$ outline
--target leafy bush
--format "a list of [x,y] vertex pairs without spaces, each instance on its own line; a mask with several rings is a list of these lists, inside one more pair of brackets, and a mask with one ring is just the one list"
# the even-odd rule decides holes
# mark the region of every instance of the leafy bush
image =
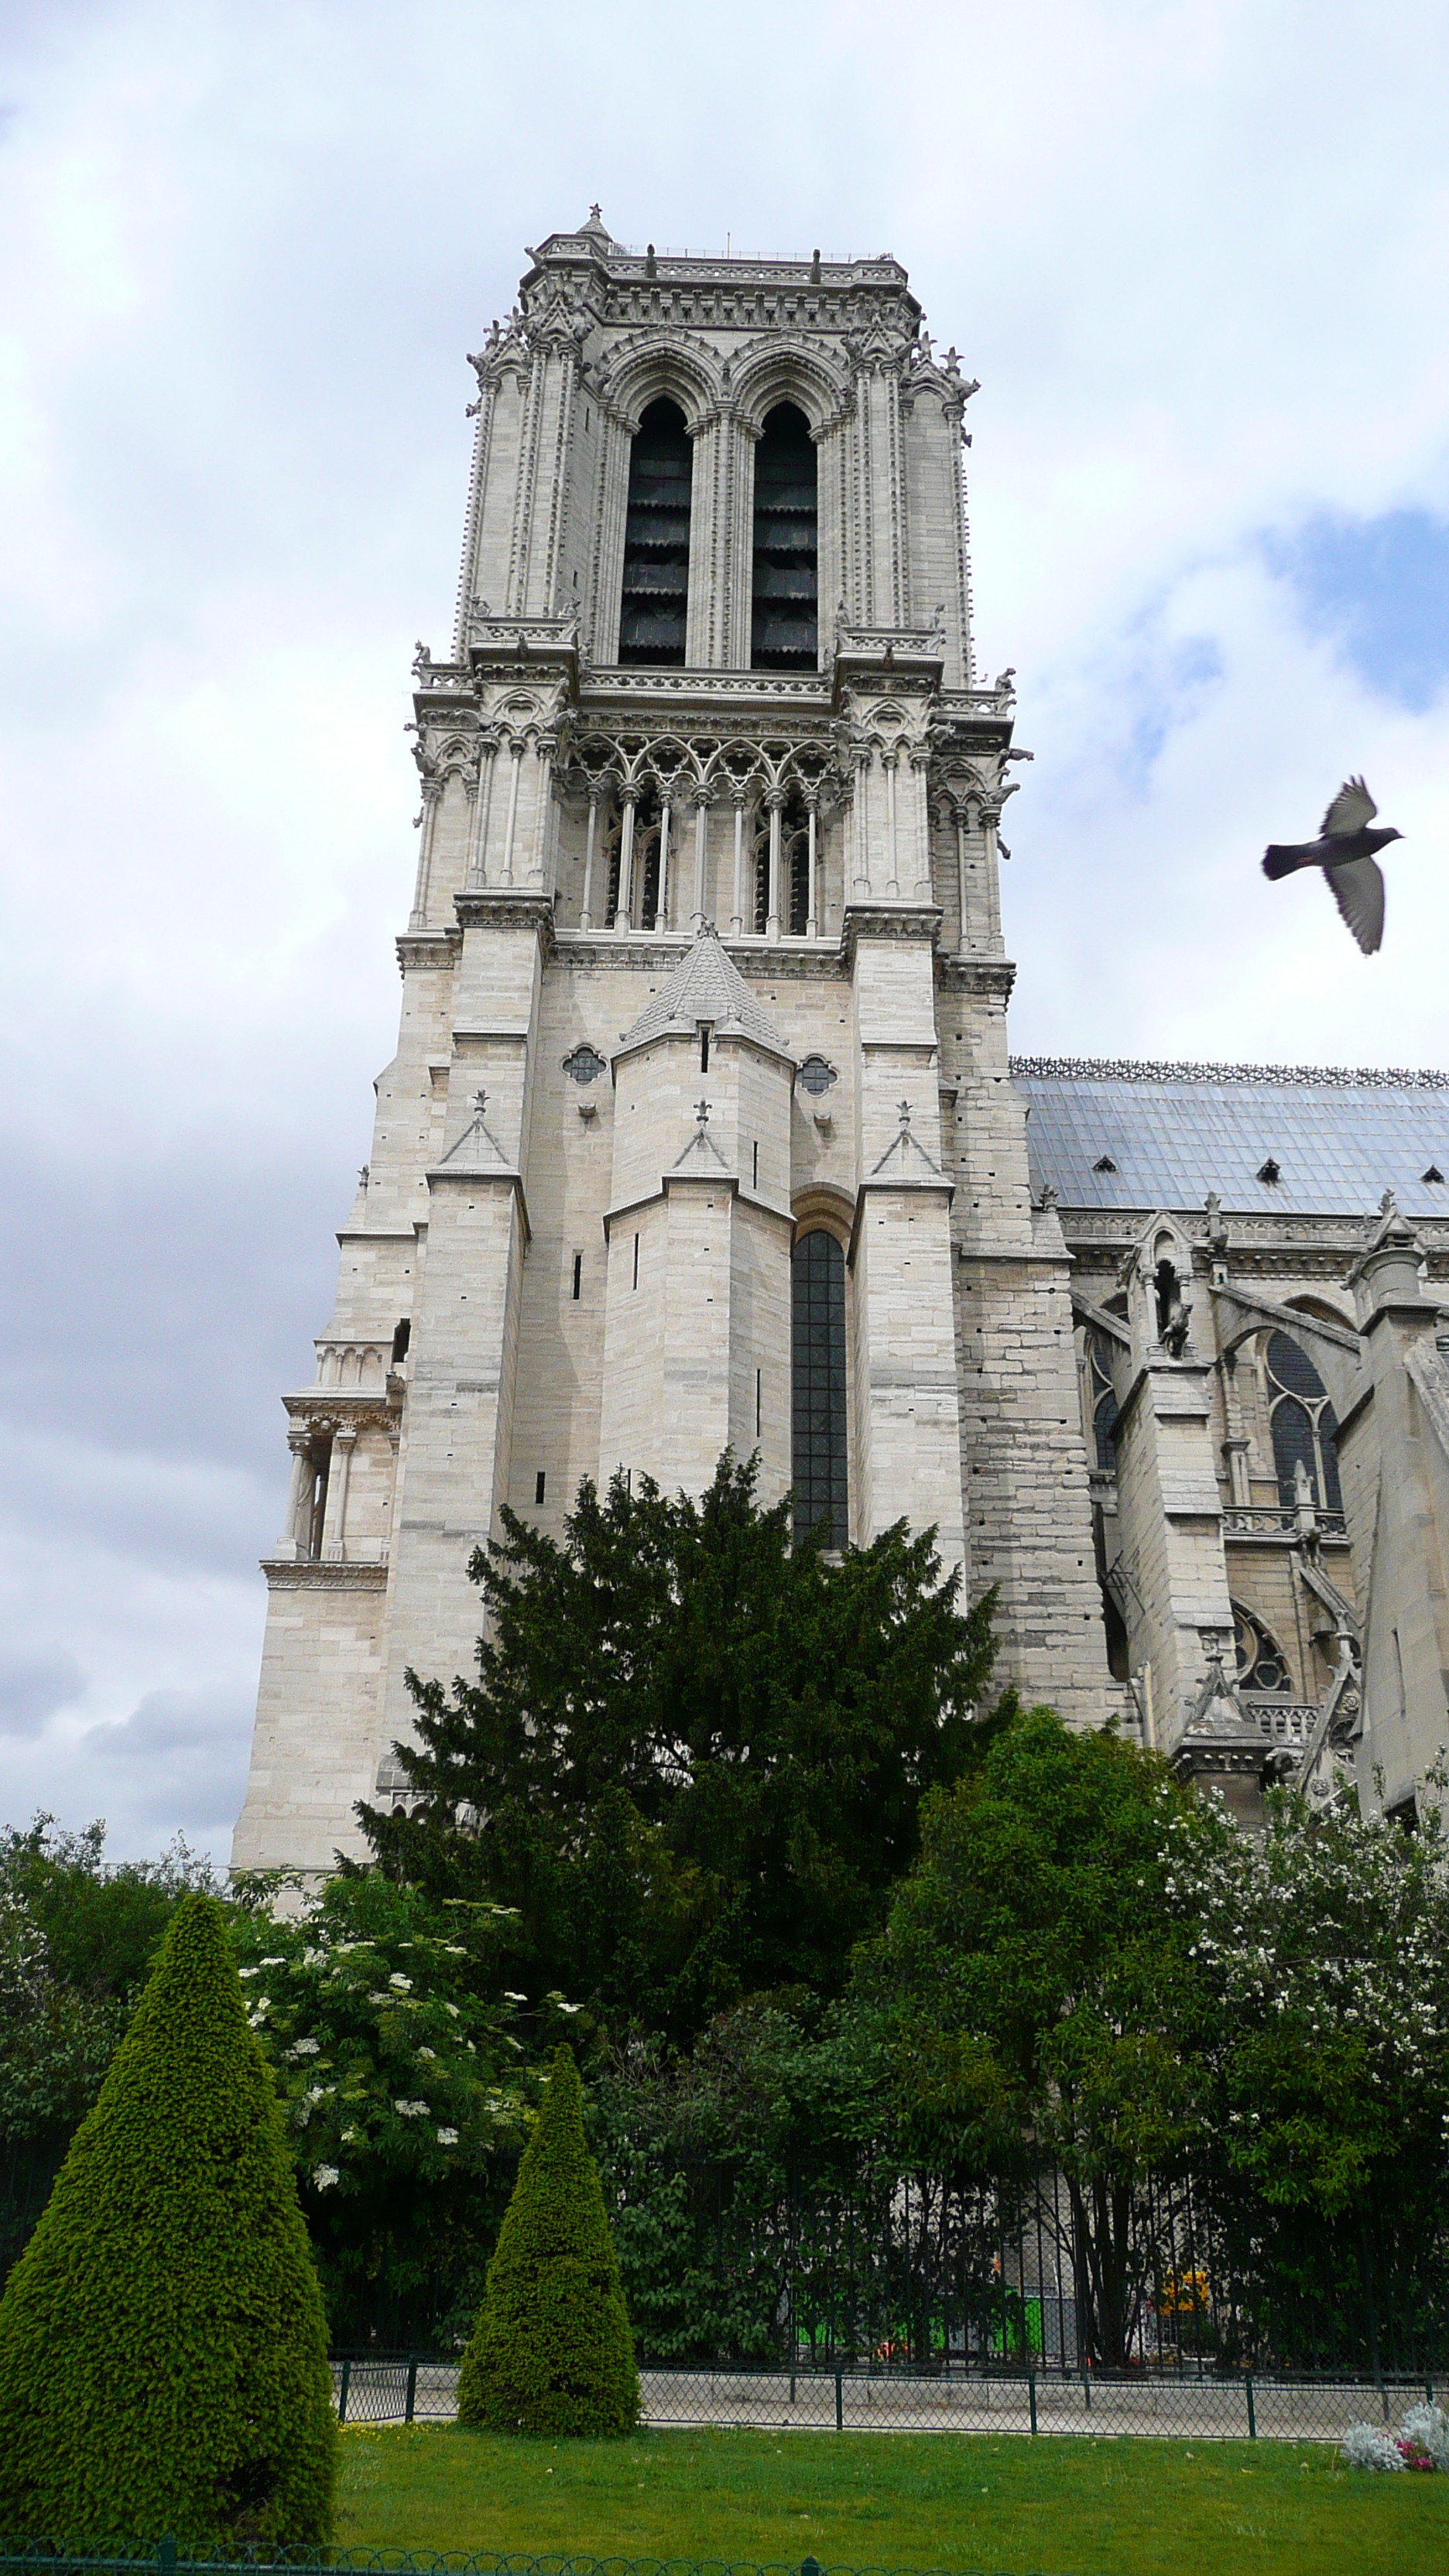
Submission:
[[144,1995],[0,2304],[0,2530],[149,2545],[168,2532],[198,2555],[262,2543],[323,2543],[330,2537],[336,2444],[322,2307],[270,2075],[248,2025],[221,1904],[195,1892],[178,1905]]
[[105,1828],[98,1822],[75,1834],[41,1812],[28,1829],[0,1829],[0,2137],[12,2163],[24,2141],[57,2155],[94,2100],[176,1905],[189,1886],[212,1887],[210,1864],[191,1855],[180,1838],[159,1861],[108,1866],[104,1859]]
[[639,2392],[633,2342],[597,2170],[584,2138],[579,2077],[570,2049],[557,2050],[541,2107],[489,2269],[484,2303],[460,2373],[457,2416],[463,2424],[534,2434],[623,2434],[637,2423]]

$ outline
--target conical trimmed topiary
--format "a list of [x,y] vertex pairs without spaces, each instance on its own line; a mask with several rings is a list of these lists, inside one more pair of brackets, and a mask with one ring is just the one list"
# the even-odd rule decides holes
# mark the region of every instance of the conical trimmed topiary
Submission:
[[561,2047],[555,2055],[537,2123],[525,2153],[488,2272],[484,2301],[459,2374],[458,2415],[461,2424],[540,2435],[626,2434],[638,2419],[639,2385],[631,2331],[595,2163],[584,2138],[578,2072],[571,2051]]
[[229,2553],[248,2544],[320,2544],[330,2538],[337,2446],[323,2309],[271,2078],[251,2030],[220,1904],[194,1893],[179,1905],[146,1988],[92,2110],[73,2143],[45,2211],[0,2300],[0,2533],[149,2544],[169,2534],[194,2554]]

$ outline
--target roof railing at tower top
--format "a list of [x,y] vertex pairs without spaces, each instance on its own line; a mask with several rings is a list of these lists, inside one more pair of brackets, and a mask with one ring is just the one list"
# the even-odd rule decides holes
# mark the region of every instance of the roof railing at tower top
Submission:
[[[731,248],[692,248],[655,245],[654,254],[657,261],[676,260],[728,264],[783,271],[812,268],[814,253],[807,253],[794,257],[736,252]],[[823,251],[819,254],[822,268],[835,267],[877,266],[886,263],[898,265],[892,253],[850,254]],[[608,250],[618,257],[643,259],[648,256],[649,245],[632,245],[611,239]]]

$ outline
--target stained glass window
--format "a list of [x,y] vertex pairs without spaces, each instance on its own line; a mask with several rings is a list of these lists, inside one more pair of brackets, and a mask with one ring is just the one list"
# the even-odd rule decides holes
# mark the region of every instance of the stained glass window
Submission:
[[1286,1334],[1277,1330],[1269,1336],[1266,1356],[1275,1470],[1278,1479],[1280,1503],[1291,1508],[1296,1498],[1296,1468],[1300,1460],[1306,1471],[1316,1507],[1337,1512],[1343,1510],[1336,1451],[1336,1418],[1321,1379],[1306,1352]]
[[794,1531],[797,1538],[817,1529],[825,1545],[838,1549],[846,1545],[848,1522],[845,1278],[843,1249],[833,1235],[814,1230],[798,1240],[792,1258],[792,1471]]

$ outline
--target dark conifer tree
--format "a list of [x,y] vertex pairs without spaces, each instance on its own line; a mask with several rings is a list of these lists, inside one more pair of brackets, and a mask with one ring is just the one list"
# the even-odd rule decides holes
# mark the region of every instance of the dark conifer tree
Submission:
[[249,2027],[223,1909],[215,1899],[195,1892],[183,1899],[96,2103],[73,2142],[46,2209],[0,2300],[0,2532],[147,2545],[168,2534],[196,2555],[230,2553],[246,2545],[324,2544],[331,2536],[336,2444],[324,2314],[271,2077]]
[[913,1538],[903,1523],[832,1563],[814,1543],[792,1544],[788,1501],[761,1510],[754,1467],[725,1457],[701,1501],[617,1476],[602,1497],[585,1481],[561,1545],[504,1510],[504,1538],[472,1559],[489,1615],[475,1679],[412,1681],[420,1743],[399,1750],[412,1785],[406,1814],[358,1810],[382,1865],[445,1898],[485,1897],[518,1909],[519,1979],[536,2000],[558,1988],[618,2021],[641,2020],[683,2041],[745,1994],[786,1987],[839,1992],[852,1945],[882,1922],[890,1887],[917,1856],[919,1800],[969,1766],[990,1723],[979,1714],[991,1671],[993,1595],[963,1613],[957,1573],[943,1578],[932,1531]]
[[462,2424],[539,2435],[626,2434],[638,2421],[639,2388],[633,2341],[597,2169],[584,2137],[579,2077],[571,2050],[562,2046],[556,2053],[536,2123],[489,2267],[485,2299],[459,2375],[458,2418]]

